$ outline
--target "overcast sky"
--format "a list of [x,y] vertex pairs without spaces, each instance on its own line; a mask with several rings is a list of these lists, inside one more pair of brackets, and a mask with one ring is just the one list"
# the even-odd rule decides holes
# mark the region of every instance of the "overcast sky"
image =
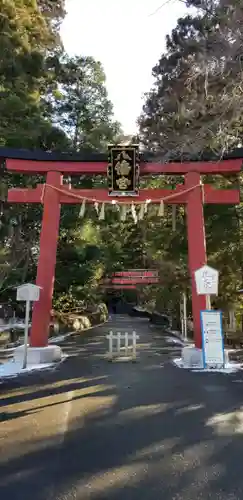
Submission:
[[114,107],[115,118],[121,122],[124,133],[131,134],[136,132],[136,120],[142,110],[142,99],[143,93],[149,90],[152,84],[151,70],[158,60],[165,47],[165,37],[176,24],[177,18],[185,14],[187,10],[182,1],[170,0],[159,10],[164,0],[67,0],[66,5],[67,15],[62,27],[61,32],[65,48],[69,54],[89,55],[102,62],[107,78],[107,86],[109,97],[113,103]]

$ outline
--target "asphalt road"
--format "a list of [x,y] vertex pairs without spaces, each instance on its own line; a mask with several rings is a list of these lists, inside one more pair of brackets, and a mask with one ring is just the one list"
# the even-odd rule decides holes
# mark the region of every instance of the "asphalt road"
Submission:
[[[28,375],[1,385],[0,454],[0,498],[6,500],[174,500],[214,499],[229,500],[243,499],[242,451],[243,447],[243,412],[241,407],[243,398],[243,374],[228,375],[193,373],[175,367],[169,360],[171,353],[157,332],[149,329],[145,320],[118,318],[85,339],[72,339],[64,346],[70,357],[54,371]],[[140,335],[140,360],[136,363],[110,363],[104,358],[106,343],[104,336],[111,327],[118,330],[135,329]]]

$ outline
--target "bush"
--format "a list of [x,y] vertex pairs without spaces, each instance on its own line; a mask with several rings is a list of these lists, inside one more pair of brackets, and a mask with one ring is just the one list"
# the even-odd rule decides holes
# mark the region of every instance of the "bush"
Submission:
[[59,333],[63,333],[72,331],[81,332],[86,329],[104,322],[108,319],[108,311],[105,303],[100,303],[95,310],[90,309],[90,310],[81,312],[77,311],[72,311],[68,313],[53,311],[52,319],[50,327],[50,336],[54,336]]

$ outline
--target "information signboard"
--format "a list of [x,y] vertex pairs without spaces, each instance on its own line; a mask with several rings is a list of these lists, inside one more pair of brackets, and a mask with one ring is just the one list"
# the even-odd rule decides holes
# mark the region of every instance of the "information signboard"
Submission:
[[26,284],[20,285],[17,289],[17,300],[20,301],[26,301],[24,302],[30,301],[32,302],[39,301],[41,287],[37,285],[28,283]]
[[222,322],[222,311],[205,310],[201,312],[201,322],[202,340],[202,344],[203,358],[204,368],[224,368],[225,363],[224,350],[224,344]]

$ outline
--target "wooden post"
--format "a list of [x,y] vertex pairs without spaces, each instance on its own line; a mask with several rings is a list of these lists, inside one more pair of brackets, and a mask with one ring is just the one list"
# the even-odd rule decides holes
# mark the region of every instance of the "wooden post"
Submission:
[[128,354],[129,344],[128,332],[125,332],[125,356],[128,356],[129,352]]
[[40,300],[34,303],[32,318],[32,324],[30,341],[32,347],[43,347],[47,345],[48,341],[50,317],[55,276],[56,256],[58,241],[60,214],[60,210],[61,206],[59,200],[59,193],[54,189],[48,186],[48,184],[59,188],[62,184],[62,174],[59,172],[48,172],[46,181],[47,185],[45,188],[43,203],[44,203],[43,211],[42,226],[40,238],[40,252],[37,273],[36,284],[41,287],[40,294]]
[[[195,279],[195,271],[205,265],[207,260],[206,251],[204,220],[202,193],[201,186],[199,186],[188,193],[187,210],[187,223],[188,245],[188,253],[189,269],[191,277],[192,295],[192,303],[193,323],[195,346],[200,349],[202,345],[200,317],[200,311],[206,309],[206,297],[202,295],[197,295]],[[188,172],[185,177],[185,185],[186,189],[190,188],[200,183],[200,172]]]
[[185,292],[183,292],[183,330],[184,340],[188,341],[187,340],[187,296]]
[[117,334],[117,351],[118,355],[120,355],[121,345],[121,334],[119,331]]
[[137,338],[136,331],[133,331],[132,336],[132,345],[133,343],[132,350],[132,355],[135,360],[136,358],[136,344]]
[[110,331],[108,337],[107,335],[107,339],[109,340],[109,359],[112,359],[113,357],[113,331]]
[[206,308],[207,310],[211,310],[211,298],[209,294],[207,294],[206,297]]

